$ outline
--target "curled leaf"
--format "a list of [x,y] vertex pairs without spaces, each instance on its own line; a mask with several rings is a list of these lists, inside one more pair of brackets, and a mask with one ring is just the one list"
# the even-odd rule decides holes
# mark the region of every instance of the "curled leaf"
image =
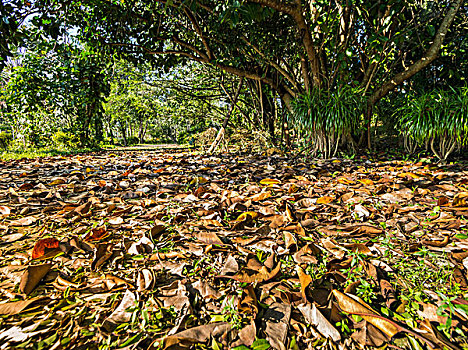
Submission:
[[54,264],[42,264],[38,265],[29,266],[25,271],[21,279],[19,288],[22,293],[29,295],[36,287],[42,279],[49,271]]
[[35,244],[32,253],[32,259],[38,259],[48,255],[49,253],[54,252],[61,251],[57,248],[59,248],[59,242],[60,241],[55,238],[47,238],[39,240]]
[[369,306],[357,297],[351,297],[338,291],[337,289],[332,292],[336,299],[340,308],[344,312],[360,316],[383,332],[385,334],[391,338],[392,337],[404,329],[398,325],[396,323],[381,316]]

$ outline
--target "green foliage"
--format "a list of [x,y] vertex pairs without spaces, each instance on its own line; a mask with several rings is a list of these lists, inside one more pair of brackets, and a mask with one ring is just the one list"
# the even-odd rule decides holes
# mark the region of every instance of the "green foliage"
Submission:
[[[218,124],[230,102],[219,86],[220,72],[246,77],[245,85],[230,123],[247,130],[267,128],[272,142],[276,143],[275,126],[284,125],[284,111],[293,112],[292,124],[297,130],[282,134],[288,147],[297,139],[313,156],[333,157],[342,143],[356,147],[352,135],[361,132],[365,98],[371,107],[389,91],[380,94],[398,74],[425,55],[450,7],[448,1],[395,0],[387,4],[377,4],[369,0],[338,2],[315,1],[310,7],[306,2],[231,0],[199,3],[179,0],[165,2],[140,0],[115,2],[41,0],[32,2],[13,0],[0,4],[0,71],[16,47],[27,48],[23,58],[13,70],[6,89],[6,102],[13,134],[41,147],[47,140],[37,136],[47,129],[51,134],[60,129],[69,129],[78,136],[82,145],[102,142],[105,137],[127,144],[127,138],[138,137],[140,143],[150,138],[173,142],[191,140],[191,135]],[[464,58],[468,47],[465,11],[460,10],[456,15],[432,69],[416,74],[410,85],[416,89],[442,87],[448,80],[454,87],[464,83],[468,66]],[[139,65],[134,69],[107,68],[105,62],[111,58],[119,62],[123,59]],[[436,141],[437,155],[445,159],[455,141],[450,141],[448,146]],[[103,108],[103,98],[109,94],[109,78],[113,79],[112,91]],[[415,149],[417,142],[406,136],[409,149]],[[297,96],[295,108],[289,103]],[[366,127],[370,130],[371,120],[366,120]]]
[[396,113],[399,117],[400,123],[399,122],[401,132],[405,137],[409,138],[419,145],[431,149],[436,156],[441,160],[445,161],[453,151],[468,144],[468,87],[456,88],[458,89],[451,88],[448,90],[436,90],[429,93],[423,93],[418,95],[414,93],[408,93],[400,108],[397,109]]
[[139,143],[139,138],[135,136],[132,136],[127,139],[127,144],[130,145],[135,145]]
[[3,131],[1,132],[0,133],[0,148],[4,150],[7,150],[12,140],[12,136],[10,133]]
[[198,64],[193,64],[173,69],[169,75],[160,76],[160,72],[147,65],[141,65],[135,66],[123,61],[117,61],[114,66],[111,84],[111,91],[104,105],[105,112],[104,117],[107,134],[120,138],[122,144],[143,143],[150,139],[155,143],[180,143],[191,139],[192,135],[205,129],[211,121],[221,119],[222,115],[218,106],[219,102],[219,85],[214,72]]
[[102,58],[93,52],[82,47],[77,48],[77,44],[53,43],[44,42],[23,54],[21,64],[11,68],[8,72],[5,86],[1,90],[0,100],[4,101],[6,106],[3,113],[12,129],[15,136],[28,140],[36,146],[41,147],[51,142],[45,137],[47,133],[52,134],[56,129],[66,128],[78,136],[81,146],[91,143],[91,139],[98,141],[102,138],[102,101],[108,90],[108,85],[104,71],[106,67]]
[[63,148],[77,149],[79,145],[79,140],[77,136],[76,135],[69,132],[59,131],[58,131],[52,136],[52,140],[55,146],[57,146]]
[[361,127],[364,105],[364,101],[361,90],[346,86],[334,90],[320,90],[314,89],[308,94],[303,94],[296,99],[294,105],[294,112],[291,119],[292,122],[303,139],[305,143],[312,147],[314,155],[319,155],[325,158],[331,157],[335,155],[341,140],[346,136],[350,136]]
[[0,159],[5,161],[10,160],[28,158],[39,158],[55,156],[59,156],[72,155],[76,154],[89,152],[97,150],[90,148],[68,149],[59,148],[52,146],[42,147],[38,148],[38,147],[29,148],[25,147],[23,143],[15,139],[10,145],[9,150],[0,153]]

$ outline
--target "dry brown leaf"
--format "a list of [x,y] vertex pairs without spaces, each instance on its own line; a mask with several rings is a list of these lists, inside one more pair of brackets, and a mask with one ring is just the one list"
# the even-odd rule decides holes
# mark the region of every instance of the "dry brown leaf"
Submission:
[[342,293],[337,290],[333,290],[333,294],[335,297],[341,310],[347,313],[361,316],[363,318],[368,322],[372,324],[380,330],[385,334],[391,338],[398,333],[404,329],[399,326],[394,322],[387,319],[381,316],[370,307],[357,297],[352,297]]
[[0,213],[1,215],[6,216],[10,215],[11,211],[11,209],[9,207],[5,206],[0,206]]
[[21,218],[10,222],[9,225],[12,226],[29,226],[33,224],[37,221],[37,218],[32,216],[28,216],[28,217]]
[[94,228],[90,230],[91,231],[87,233],[83,239],[84,241],[89,242],[96,242],[104,239],[111,235],[111,231],[107,230],[106,226],[101,226],[103,227]]
[[199,343],[205,343],[212,337],[222,336],[223,335],[231,330],[231,324],[227,322],[218,322],[205,325],[194,327],[164,338],[161,343],[158,341],[150,345],[149,350],[164,349],[162,350],[173,349],[189,349],[191,345]]
[[424,239],[422,242],[422,244],[436,247],[444,247],[449,243],[450,237],[448,236],[446,236],[442,239],[444,240],[436,240]]
[[290,319],[291,317],[291,305],[284,303],[272,303],[266,311],[263,320],[266,324],[265,329],[266,338],[270,344],[274,349],[284,350],[288,348],[286,342]]
[[42,264],[40,265],[36,265],[28,266],[21,279],[19,287],[20,291],[25,294],[28,295],[33,291],[42,279],[49,271],[54,264]]
[[280,261],[274,269],[270,271],[264,266],[258,271],[247,269],[246,268],[242,269],[232,276],[219,276],[222,277],[231,278],[240,282],[249,283],[259,283],[267,281],[275,277],[280,271],[281,267],[281,263]]
[[458,192],[454,197],[452,202],[452,206],[457,207],[463,207],[468,205],[468,192]]
[[137,296],[132,291],[126,290],[120,303],[117,308],[113,311],[111,315],[105,319],[102,326],[106,331],[111,332],[118,324],[130,321],[133,312],[126,310],[136,306]]
[[271,197],[272,196],[271,192],[267,191],[266,192],[262,192],[254,195],[250,197],[250,200],[253,202],[259,202]]
[[310,324],[314,326],[321,334],[327,338],[331,338],[335,342],[341,341],[341,336],[339,332],[323,315],[317,308],[314,304],[306,303],[298,304],[298,308],[303,315],[306,321]]
[[201,231],[196,233],[196,236],[198,240],[206,244],[223,245],[225,245],[224,244],[217,234],[211,231]]
[[154,274],[152,270],[146,268],[139,271],[138,270],[136,282],[137,290],[139,292],[151,289],[153,285],[154,281]]
[[[39,240],[35,244],[32,253],[32,259],[37,259],[42,258],[45,256],[55,256],[56,254],[57,253],[62,251],[59,248],[59,242],[60,241],[55,238],[47,238]],[[49,253],[53,253],[53,255],[51,254]]]
[[113,252],[114,245],[111,243],[101,243],[96,246],[94,254],[94,258],[91,264],[91,269],[93,270],[97,270],[112,256]]
[[290,232],[285,229],[284,229],[283,233],[284,235],[285,245],[286,249],[288,249],[292,247],[290,246],[296,246],[297,242],[296,238]]
[[15,315],[20,313],[27,309],[30,306],[39,301],[43,301],[49,298],[43,296],[39,296],[30,299],[19,301],[12,302],[8,302],[0,304],[0,315]]
[[231,344],[232,348],[237,347],[243,345],[248,347],[251,346],[254,342],[256,338],[257,329],[254,320],[251,320],[250,324],[249,324],[241,329],[238,334],[239,339],[233,343]]
[[110,225],[114,225],[116,226],[120,225],[124,223],[124,221],[122,217],[116,216],[118,217],[113,217],[108,220],[110,221],[108,221]]

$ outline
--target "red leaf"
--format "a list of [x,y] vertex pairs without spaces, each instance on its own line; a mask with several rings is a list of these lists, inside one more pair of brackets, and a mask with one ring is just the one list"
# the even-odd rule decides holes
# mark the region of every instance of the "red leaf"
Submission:
[[111,231],[107,231],[106,227],[104,226],[96,228],[95,228],[90,231],[84,238],[84,241],[88,242],[97,241],[101,240],[107,237],[111,234]]
[[60,241],[55,238],[45,238],[47,239],[42,239],[36,242],[32,252],[32,259],[37,259],[43,256],[49,251],[53,249],[57,249],[59,246],[59,242]]

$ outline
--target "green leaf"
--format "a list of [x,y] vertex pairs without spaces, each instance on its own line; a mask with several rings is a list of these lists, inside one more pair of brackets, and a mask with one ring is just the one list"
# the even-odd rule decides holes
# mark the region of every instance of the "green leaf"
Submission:
[[433,25],[428,25],[426,28],[426,29],[431,36],[434,36],[435,34],[435,29]]
[[143,335],[143,333],[137,333],[137,334],[129,338],[123,343],[119,346],[119,348],[123,348],[136,343],[140,340]]
[[266,339],[258,339],[256,340],[255,340],[251,347],[252,350],[266,350],[270,348],[271,347],[269,343]]

